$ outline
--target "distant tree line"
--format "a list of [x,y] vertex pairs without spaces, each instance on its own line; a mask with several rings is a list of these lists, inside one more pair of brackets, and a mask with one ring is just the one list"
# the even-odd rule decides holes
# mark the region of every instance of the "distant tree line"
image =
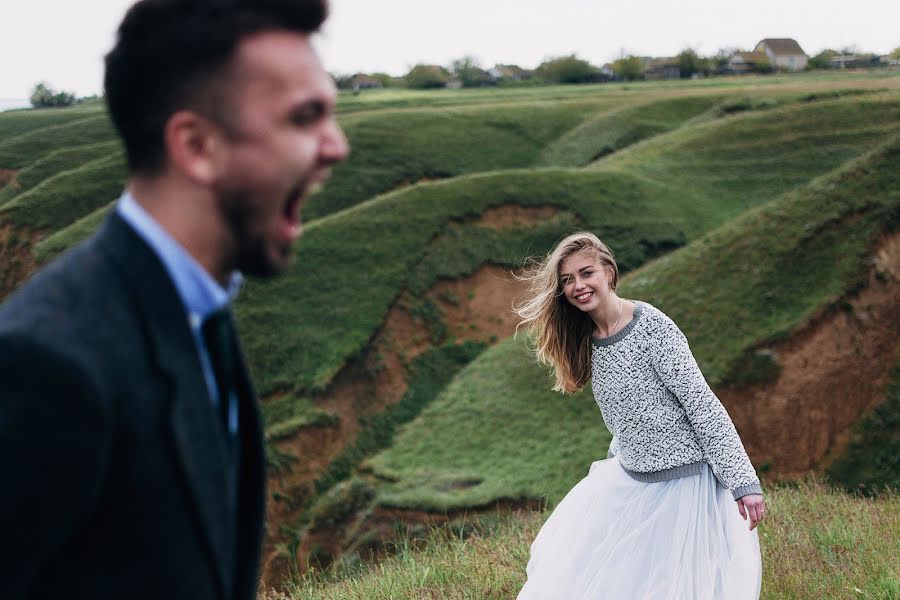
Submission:
[[[737,54],[747,52],[737,48],[725,48],[710,56],[701,56],[693,48],[687,48],[671,59],[656,59],[623,53],[618,59],[599,67],[574,55],[548,58],[532,71],[513,65],[497,65],[491,69],[484,69],[473,56],[465,56],[454,61],[448,66],[416,64],[405,75],[397,77],[381,73],[334,76],[339,88],[357,91],[369,88],[393,87],[414,89],[463,88],[494,86],[517,86],[551,84],[573,84],[618,81],[628,82],[645,79],[653,67],[654,62],[667,61],[666,66],[682,78],[708,77],[726,73],[729,61]],[[827,49],[810,58],[807,69],[820,69],[835,68],[834,57],[852,55],[856,61],[853,65],[877,65],[877,55],[850,48],[837,50]],[[763,74],[773,72],[775,68],[766,60],[758,60],[753,64],[751,72]],[[892,59],[900,60],[900,46],[889,55]]]
[[48,83],[42,81],[34,86],[31,93],[30,100],[31,105],[35,108],[40,108],[63,107],[73,105],[76,101],[75,95],[69,92],[61,91],[57,91],[50,87]]

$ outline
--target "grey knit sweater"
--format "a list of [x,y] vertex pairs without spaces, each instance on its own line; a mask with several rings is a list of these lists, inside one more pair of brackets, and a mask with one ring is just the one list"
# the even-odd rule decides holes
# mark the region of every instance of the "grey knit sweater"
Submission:
[[735,499],[761,491],[759,480],[730,417],[705,380],[691,352],[686,338],[674,322],[658,309],[644,302],[635,302],[634,317],[621,331],[607,338],[593,338],[592,359],[592,389],[606,425],[614,435],[609,451],[610,457],[618,454],[621,465],[635,479],[648,482],[662,481],[697,474],[708,462],[719,481],[732,492]]

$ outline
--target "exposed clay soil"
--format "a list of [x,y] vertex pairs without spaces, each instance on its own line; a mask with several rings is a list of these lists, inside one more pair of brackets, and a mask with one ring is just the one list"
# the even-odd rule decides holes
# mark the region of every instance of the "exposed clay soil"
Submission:
[[[409,307],[414,300],[403,293],[394,304],[363,358],[349,365],[340,372],[326,391],[314,400],[317,408],[337,414],[340,421],[332,427],[303,429],[291,437],[276,443],[277,448],[298,458],[289,471],[271,475],[269,480],[270,498],[267,515],[267,532],[262,569],[262,586],[270,586],[285,579],[290,565],[281,548],[288,541],[278,527],[296,522],[306,500],[310,498],[315,480],[342,451],[353,443],[360,430],[359,418],[380,413],[402,398],[407,389],[406,366],[417,356],[433,345],[427,326],[410,315]],[[451,281],[441,281],[425,294],[440,306],[451,337],[459,341],[472,340],[493,343],[512,334],[517,322],[512,312],[512,304],[524,290],[524,284],[513,277],[507,268],[487,264],[471,276]],[[556,207],[522,208],[511,205],[487,210],[477,224],[482,226],[499,228],[531,226],[555,214]],[[305,565],[310,551],[317,546],[332,552],[341,552],[340,539],[310,531],[298,548],[297,565]]]
[[13,170],[0,168],[0,188],[5,187],[9,182],[13,180],[17,172],[18,171]]
[[41,237],[39,233],[33,232],[7,224],[0,223],[0,302],[16,289],[22,282],[26,280],[35,269],[36,265],[31,249]]
[[[287,541],[278,529],[281,524],[290,525],[298,519],[304,503],[312,495],[314,482],[340,453],[352,444],[360,430],[359,417],[381,413],[387,406],[400,400],[406,390],[405,362],[427,349],[428,332],[424,325],[413,322],[401,299],[392,307],[381,330],[377,333],[369,351],[363,359],[350,365],[340,372],[326,392],[314,400],[318,408],[336,414],[339,418],[336,426],[325,428],[306,428],[287,439],[276,443],[277,448],[299,458],[288,472],[274,474],[269,478],[270,498],[267,511],[267,532],[261,577],[264,586],[281,582],[287,576],[290,562],[277,547]],[[305,556],[298,556],[297,564],[306,564]]]
[[851,426],[884,400],[889,375],[900,354],[900,236],[896,233],[883,239],[874,254],[868,285],[844,304],[827,310],[786,341],[769,347],[775,354],[782,371],[776,381],[741,389],[719,389],[717,393],[733,418],[754,464],[769,466],[770,472],[787,478],[798,476],[811,469],[822,469],[841,451],[847,442]]
[[[339,415],[339,424],[326,428],[307,428],[276,444],[278,448],[299,458],[289,472],[274,474],[269,479],[270,497],[278,498],[268,503],[267,534],[262,571],[263,586],[271,586],[283,580],[288,573],[290,563],[278,547],[287,541],[279,531],[279,525],[296,522],[305,501],[313,493],[312,484],[333,459],[354,441],[360,429],[359,417],[379,413],[401,399],[407,388],[405,365],[432,346],[427,326],[411,317],[408,308],[409,298],[401,296],[391,309],[364,358],[344,369],[325,393],[315,399],[316,407]],[[516,321],[511,310],[512,301],[523,291],[523,284],[513,278],[507,269],[494,265],[486,265],[473,275],[459,280],[438,282],[426,295],[439,302],[451,336],[460,341],[474,340],[492,343],[514,333]],[[309,532],[298,549],[297,564],[305,565],[310,551],[316,547],[339,554],[341,541],[333,532]],[[447,297],[458,298],[451,304]],[[376,519],[372,526],[382,522]]]
[[484,211],[479,219],[473,221],[473,225],[495,229],[515,229],[532,227],[547,220],[559,212],[559,208],[551,205],[528,207],[508,204],[492,208]]
[[525,293],[527,284],[516,279],[508,268],[495,265],[486,265],[470,276],[450,281],[442,281],[436,284],[428,295],[437,301],[444,314],[444,320],[448,327],[450,336],[462,340],[475,340],[492,343],[513,334],[518,320],[512,309],[515,302]]

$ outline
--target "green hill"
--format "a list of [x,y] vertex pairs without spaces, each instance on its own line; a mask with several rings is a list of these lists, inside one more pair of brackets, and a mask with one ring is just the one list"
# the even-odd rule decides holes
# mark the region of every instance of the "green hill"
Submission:
[[379,194],[424,180],[443,179],[469,173],[529,166],[535,162],[544,146],[591,115],[614,106],[617,101],[602,98],[518,104],[435,108],[367,113],[342,118],[341,123],[351,143],[352,152],[347,161],[336,167],[327,187],[311,199],[304,213],[308,219],[315,219],[341,210]]
[[[278,504],[269,542],[296,554],[307,526],[327,532],[341,515],[364,515],[365,511],[450,510],[558,498],[604,450],[609,440],[588,392],[568,399],[550,393],[546,374],[535,366],[519,342],[504,340],[467,365],[482,346],[462,343],[452,326],[453,293],[437,298],[436,287],[478,273],[486,264],[515,268],[576,228],[594,230],[616,250],[625,277],[623,292],[663,307],[687,331],[704,371],[716,386],[764,386],[781,367],[768,351],[864,286],[872,245],[897,226],[899,98],[897,77],[829,75],[613,85],[422,92],[388,90],[341,97],[338,116],[353,145],[353,153],[303,213],[309,224],[287,275],[277,280],[248,282],[235,308],[263,406]],[[0,283],[12,288],[33,257],[42,263],[90,234],[109,209],[125,178],[121,150],[101,105],[54,111],[19,111],[0,115],[0,170],[12,181],[0,190],[0,251],[14,269],[1,268]],[[397,339],[411,348],[397,353],[394,374],[410,388],[389,398],[374,385],[385,365],[374,342],[391,333],[386,319],[394,307],[427,330],[424,339]],[[889,444],[876,434],[895,421],[896,407],[868,412],[847,452],[844,473],[860,472],[878,439],[880,473],[893,471]],[[341,443],[313,459],[314,468],[291,471],[302,451],[336,439]],[[530,214],[524,221],[491,222],[492,215]]]
[[[900,99],[847,99],[770,111],[764,116],[749,115],[678,131],[642,143],[614,164],[591,170],[523,170],[465,176],[438,183],[420,185],[380,197],[311,224],[298,244],[296,261],[288,276],[275,281],[251,284],[238,312],[244,326],[247,347],[262,389],[320,390],[351,358],[359,356],[383,320],[391,303],[405,290],[423,291],[440,278],[469,274],[484,263],[519,264],[524,257],[550,247],[552,241],[578,225],[598,232],[614,246],[625,271],[660,253],[678,247],[755,205],[760,205],[839,166],[845,160],[884,140],[900,124]],[[489,233],[475,225],[460,231],[457,224],[472,221],[490,207],[507,205],[530,206],[550,204],[567,213],[535,229],[507,233],[507,239],[491,247]],[[802,137],[805,143],[786,147],[780,161],[769,161],[767,176],[756,176],[762,148],[751,142],[746,145],[743,164],[736,158],[727,175],[715,172],[725,154],[737,155],[734,139],[744,134],[764,146],[763,138],[749,134],[753,123],[774,128],[779,138]],[[835,114],[841,117],[851,112],[872,125],[861,131],[856,121],[835,120],[831,128],[817,137],[809,122]],[[732,187],[744,177],[751,192],[723,189],[714,183],[730,179]],[[693,167],[688,173],[674,168],[689,162]],[[694,159],[683,156],[687,145],[694,149]],[[415,265],[428,260],[424,275]],[[875,126],[880,118],[888,118],[888,126]],[[777,153],[775,145],[766,145],[766,152]],[[437,237],[451,230],[450,240]],[[801,133],[791,133],[794,120]],[[364,280],[365,294],[357,293]],[[654,179],[644,175],[654,168]],[[365,273],[363,281],[351,274]],[[829,150],[829,140],[839,147]]]
[[[895,138],[845,168],[737,218],[682,249],[673,252],[626,276],[621,283],[621,294],[650,302],[670,315],[687,334],[699,364],[713,387],[737,377],[766,377],[772,370],[747,375],[748,356],[762,343],[785,337],[814,315],[859,287],[868,273],[865,262],[879,236],[896,228],[900,205],[900,138]],[[519,344],[504,343],[486,352],[462,372],[437,400],[398,436],[393,446],[369,461],[376,479],[385,481],[376,501],[382,505],[417,510],[446,511],[486,505],[496,500],[549,497],[555,503],[591,461],[605,456],[605,434],[589,393],[566,399],[546,392],[550,381]],[[446,486],[457,477],[476,484],[458,488]]]
[[[68,147],[52,151],[31,163],[26,167],[18,172],[13,180],[6,186],[0,189],[0,210],[15,197],[28,191],[47,179],[66,171],[77,169],[89,162],[111,155],[119,151],[120,145],[118,141],[110,141],[99,143]],[[121,181],[117,179],[115,183],[121,185]]]
[[[95,114],[99,111],[97,106],[82,105],[71,108],[61,109],[19,110],[0,112],[0,143],[35,130],[63,124]],[[0,164],[0,166],[9,166]]]
[[[0,211],[9,222],[33,230],[58,231],[103,206],[107,205],[121,194],[125,178],[124,158],[121,152],[115,151],[70,170],[59,172],[45,179],[30,189],[18,195],[1,207]],[[64,160],[72,160],[67,155]]]
[[0,167],[14,169],[22,168],[54,151],[68,147],[116,140],[114,129],[106,114],[98,108],[80,110],[76,108],[71,110],[75,111],[79,118],[65,120],[61,123],[28,130],[20,134],[0,139]]

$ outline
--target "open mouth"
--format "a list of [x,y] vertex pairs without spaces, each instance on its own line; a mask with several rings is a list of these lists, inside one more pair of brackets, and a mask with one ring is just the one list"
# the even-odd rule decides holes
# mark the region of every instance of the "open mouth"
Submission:
[[300,216],[300,211],[305,195],[305,189],[303,185],[299,185],[291,191],[283,204],[281,215],[283,219],[282,224],[282,234],[291,241],[300,235],[302,227]]

